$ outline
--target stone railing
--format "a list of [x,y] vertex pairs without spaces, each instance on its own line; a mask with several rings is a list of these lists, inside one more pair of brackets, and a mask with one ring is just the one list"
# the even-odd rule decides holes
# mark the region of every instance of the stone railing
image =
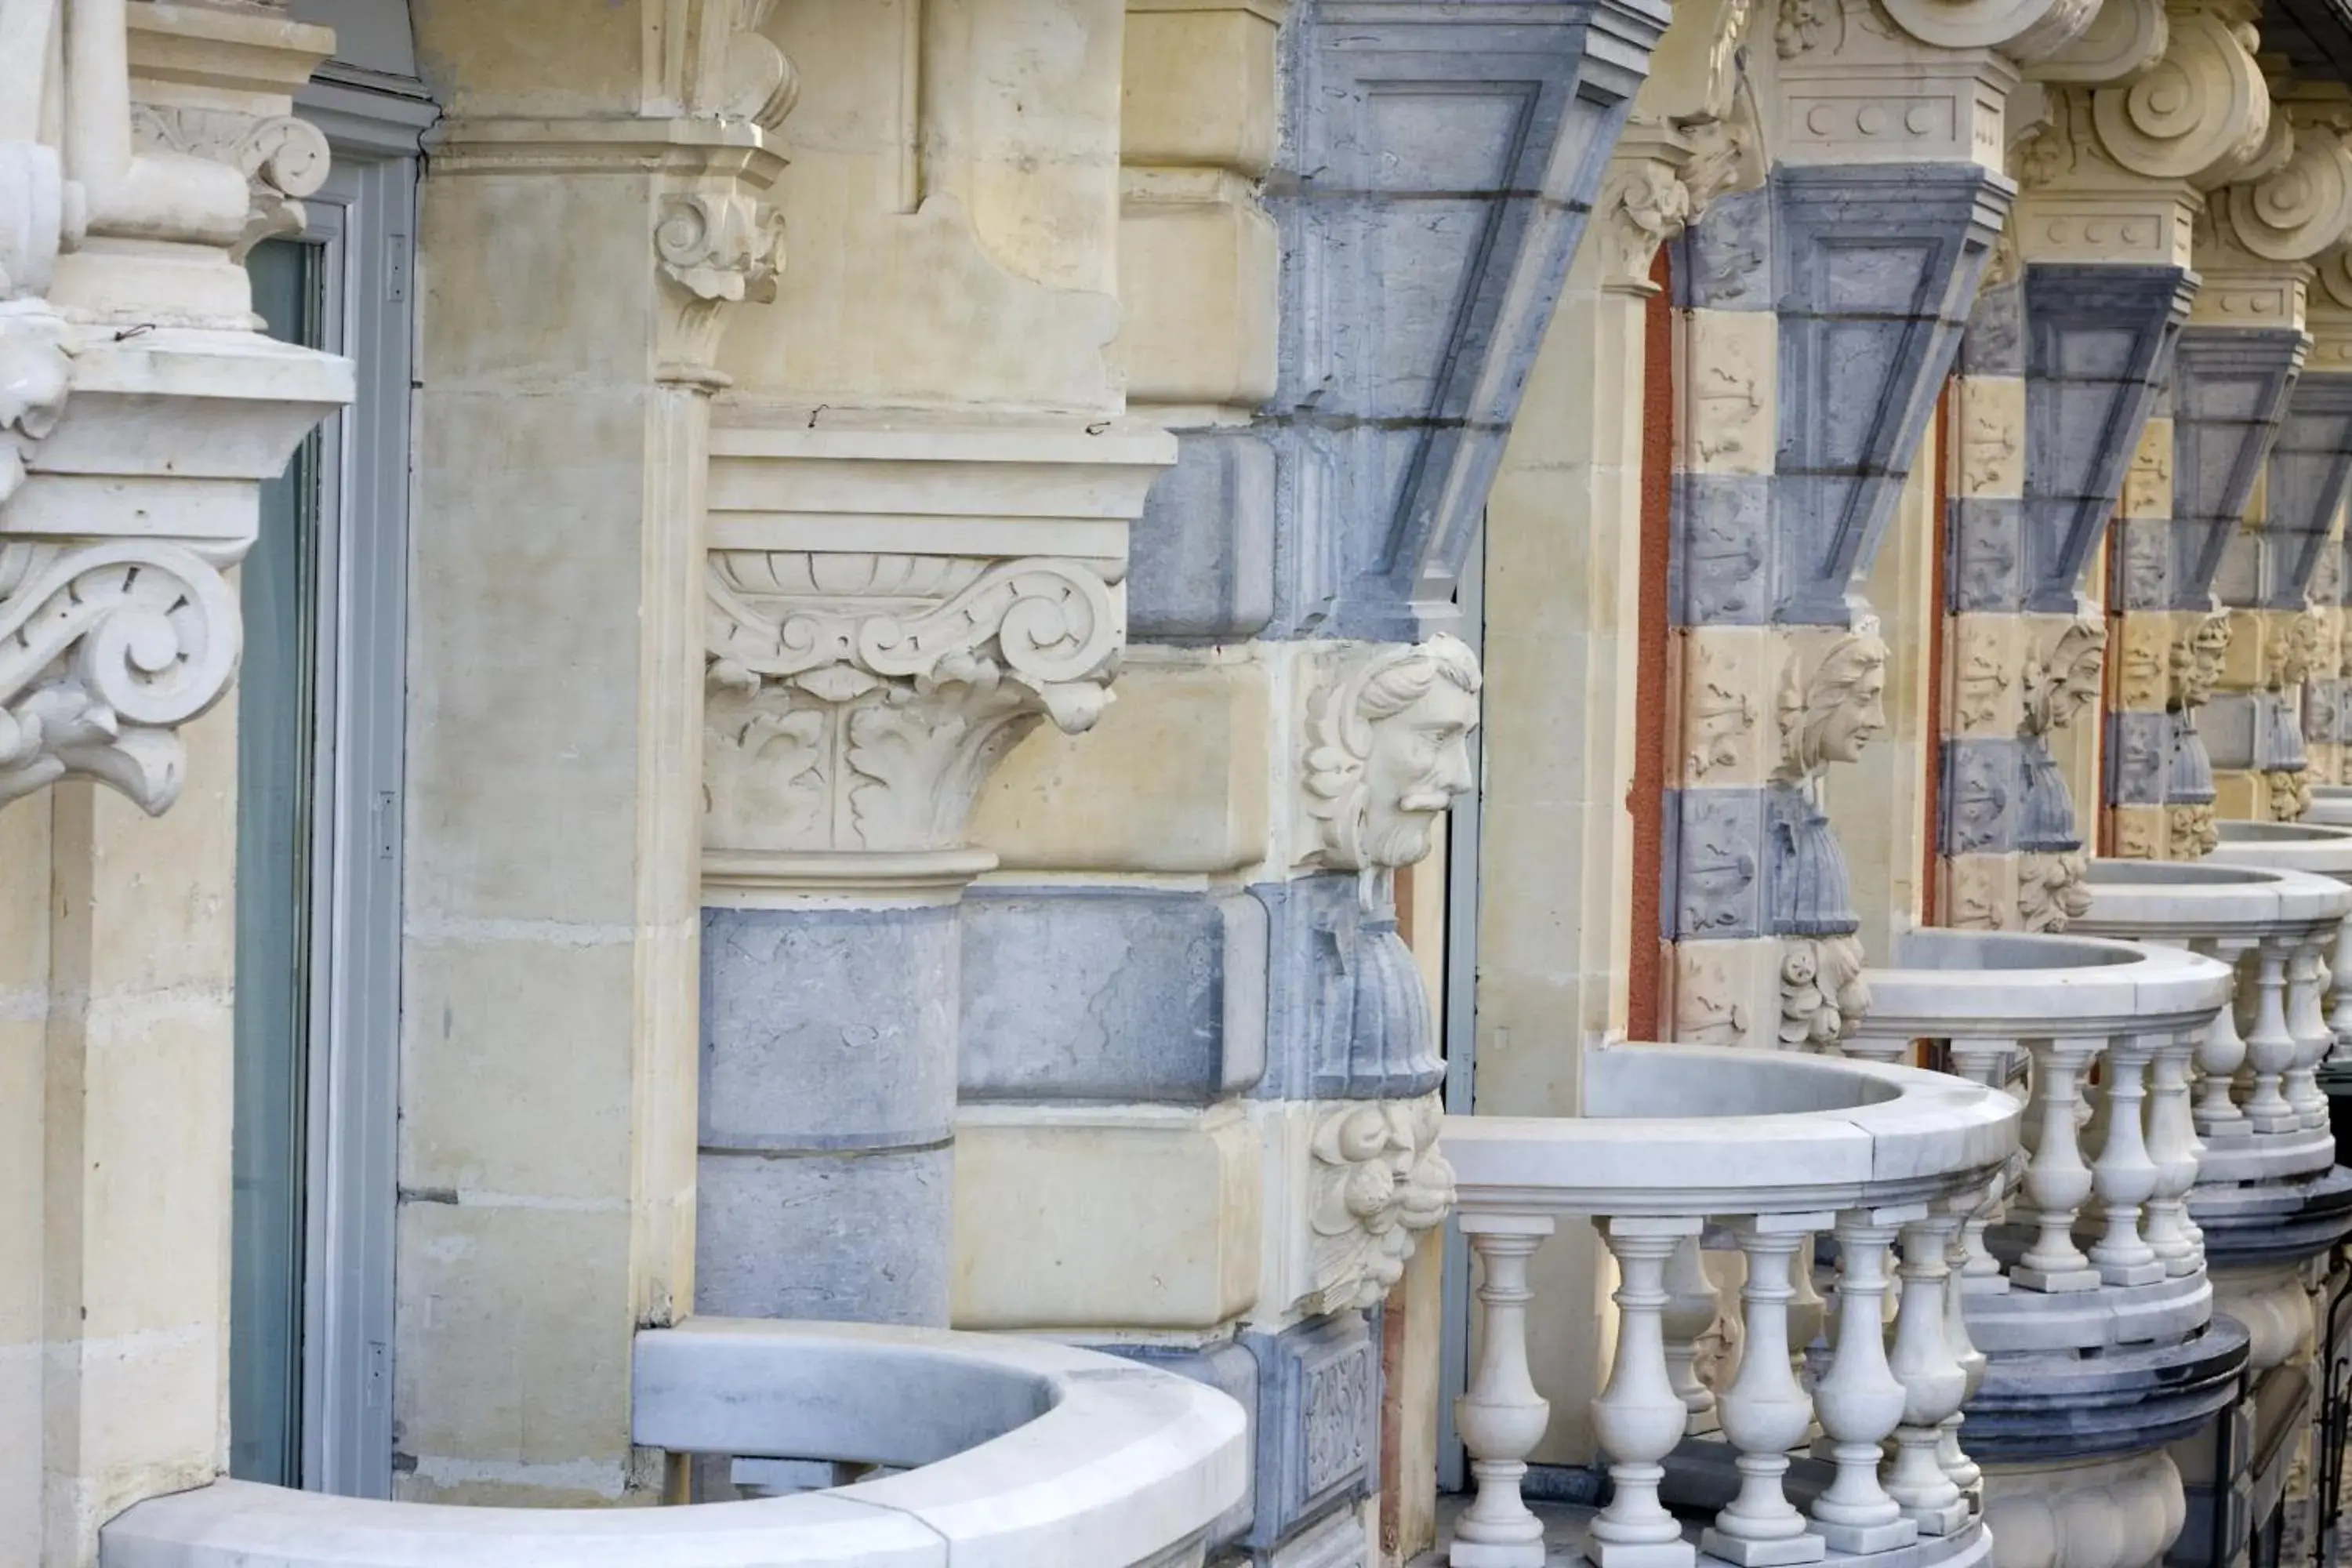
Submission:
[[[2019,1107],[2005,1093],[1908,1068],[1722,1047],[1627,1045],[1588,1051],[1581,1118],[1448,1118],[1442,1140],[1457,1175],[1460,1226],[1480,1264],[1481,1357],[1456,1413],[1478,1494],[1456,1523],[1450,1560],[1457,1568],[1538,1568],[1546,1560],[1541,1527],[1520,1497],[1526,1458],[1545,1434],[1550,1405],[1533,1384],[1527,1359],[1529,1260],[1562,1215],[1592,1218],[1621,1271],[1612,1371],[1591,1408],[1614,1494],[1591,1524],[1586,1554],[1601,1568],[1689,1568],[1699,1550],[1743,1565],[1796,1563],[1840,1553],[1907,1552],[1907,1563],[1971,1563],[1984,1556],[1985,1540],[1962,1491],[1969,1467],[1956,1436],[1969,1352],[1949,1258],[1958,1230],[2017,1150]],[[1738,1373],[1717,1393],[1694,1379],[1677,1310],[1694,1297],[1711,1321],[1716,1300],[1699,1268],[1703,1232],[1725,1226],[1745,1257]],[[1738,1494],[1691,1544],[1659,1495],[1666,1461],[1703,1407],[1715,1413],[1741,1477]],[[1813,1306],[1814,1237],[1832,1234],[1840,1261],[1833,1359],[1809,1389],[1791,1365],[1813,1328],[1791,1330],[1792,1302]],[[1801,1513],[1783,1481],[1817,1421],[1835,1473]],[[1901,1300],[1888,1342],[1884,1308],[1897,1275]],[[1882,1446],[1893,1439],[1895,1458],[1882,1479]]]
[[[1872,1005],[1843,1048],[1850,1057],[1901,1060],[1923,1039],[1940,1047],[1949,1070],[1984,1085],[2008,1086],[2025,1075],[2024,1160],[1962,1233],[1972,1291],[1969,1329],[1985,1350],[2091,1348],[2147,1335],[2157,1325],[2131,1321],[2153,1313],[2175,1333],[2203,1323],[2210,1303],[2185,1203],[2199,1169],[2189,1091],[2192,1059],[2231,993],[2228,968],[2202,956],[2128,943],[2070,937],[1922,930],[1899,940],[1895,967],[1866,971]],[[1988,1243],[1991,1225],[2005,1217],[2016,1248],[2004,1259]],[[2087,1213],[2097,1216],[2097,1235],[2085,1250],[2074,1235]],[[2081,1310],[2059,1300],[2082,1297]]]
[[[2352,826],[2335,826],[2317,822],[2275,823],[2230,820],[2216,823],[2219,844],[2207,858],[2210,862],[2304,871],[2352,884]],[[2326,1017],[2338,1043],[2335,1055],[2338,1060],[2347,1057],[2346,1042],[2352,1042],[2352,921],[2347,921],[2332,950]],[[2332,802],[2315,801],[2315,815],[2323,804],[2332,806]]]
[[2352,827],[2352,784],[2318,784],[2312,787],[2312,799],[2299,820],[2306,825]]
[[1200,1563],[1203,1531],[1243,1493],[1248,1472],[1244,1412],[1227,1395],[1174,1374],[1092,1352],[1027,1340],[898,1327],[708,1319],[637,1337],[632,1436],[639,1444],[677,1452],[829,1462],[835,1469],[894,1471],[855,1484],[740,1501],[654,1509],[483,1509],[347,1499],[233,1481],[138,1504],[104,1527],[101,1568],[436,1568],[477,1563],[508,1568],[569,1568],[593,1561],[650,1568],[941,1568],[969,1563],[1171,1567]]

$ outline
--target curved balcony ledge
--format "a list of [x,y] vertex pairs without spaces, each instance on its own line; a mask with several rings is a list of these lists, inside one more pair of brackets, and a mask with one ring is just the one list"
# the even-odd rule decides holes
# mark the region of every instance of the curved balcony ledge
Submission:
[[138,1504],[103,1528],[102,1568],[1025,1568],[1046,1563],[1097,1568],[1197,1562],[1199,1536],[1245,1486],[1244,1414],[1223,1393],[1142,1364],[1041,1342],[886,1326],[699,1320],[637,1337],[634,1439],[674,1450],[904,1466],[903,1473],[852,1486],[770,1499],[672,1508],[593,1510],[467,1508],[338,1498],[233,1481]]
[[2016,1148],[2018,1109],[2012,1100],[1944,1075],[1866,1062],[1707,1047],[1630,1044],[1587,1050],[1583,1118],[1448,1117],[1441,1142],[1457,1181],[1459,1212],[1471,1221],[1486,1211],[1608,1216],[1780,1214],[1915,1202],[1990,1177]]
[[2157,942],[2192,942],[2302,929],[2352,914],[2352,889],[2329,878],[2291,868],[2203,862],[2188,863],[2095,858],[2088,865],[2084,884],[2090,906],[2069,922],[2069,933]]
[[1864,970],[1871,999],[1867,1013],[1843,1047],[1851,1054],[1879,1056],[1920,1038],[2006,1041],[2042,1037],[2150,1034],[2203,1025],[2229,998],[2228,968],[2198,955],[2098,938],[1923,929],[1898,937],[1891,966]]
[[2321,784],[2313,787],[2311,803],[2300,820],[2305,825],[2352,827],[2352,784]]
[[2189,1212],[2202,1230],[2211,1268],[2233,1270],[2305,1259],[2324,1253],[2352,1231],[2352,1168],[2335,1166],[2301,1179],[2229,1186],[2200,1187],[2190,1194]]
[[2216,823],[2220,844],[2201,863],[2247,865],[2302,870],[2352,879],[2352,826],[2325,826],[2315,822],[2265,822],[2225,820]]
[[[1822,1561],[1828,1552],[1881,1557],[1890,1568],[1975,1562],[1987,1536],[1966,1491],[1977,1472],[1959,1447],[1958,1416],[1970,1378],[1960,1281],[1951,1264],[1957,1236],[2017,1148],[2019,1106],[2006,1092],[1908,1067],[1710,1047],[1625,1045],[1586,1050],[1584,1116],[1572,1119],[1448,1118],[1442,1141],[1457,1178],[1459,1224],[1479,1260],[1480,1361],[1456,1414],[1478,1489],[1447,1550],[1455,1568],[1542,1568],[1543,1529],[1519,1495],[1526,1457],[1544,1436],[1551,1407],[1533,1384],[1526,1354],[1529,1260],[1561,1214],[1594,1217],[1621,1274],[1611,1374],[1591,1411],[1614,1492],[1590,1527],[1584,1554],[1600,1568],[1692,1568],[1699,1552],[1748,1568]],[[1738,1495],[1691,1542],[1660,1497],[1665,1464],[1700,1415],[1713,1410],[1738,1466]],[[1725,1308],[1705,1270],[1700,1244],[1711,1223],[1726,1226],[1745,1258],[1738,1374],[1718,1394],[1696,1374],[1693,1346]],[[1808,1386],[1799,1382],[1791,1355],[1817,1337],[1824,1307],[1813,1289],[1816,1232],[1836,1235],[1838,1331],[1832,1365]],[[1785,1487],[1790,1458],[1817,1422],[1832,1441],[1835,1477],[1801,1514]],[[1899,1238],[1901,1296],[1890,1345],[1884,1310]],[[1881,1445],[1891,1437],[1897,1457],[1881,1482]]]
[[2045,1355],[2003,1357],[1990,1363],[1982,1384],[1967,1405],[1967,1429],[1971,1452],[1989,1464],[2057,1458],[2074,1462],[2157,1448],[2192,1435],[2234,1397],[2239,1372],[2248,1358],[2249,1336],[2245,1328],[2226,1316],[2215,1319],[2192,1337],[2174,1344],[2119,1348],[2095,1357]]

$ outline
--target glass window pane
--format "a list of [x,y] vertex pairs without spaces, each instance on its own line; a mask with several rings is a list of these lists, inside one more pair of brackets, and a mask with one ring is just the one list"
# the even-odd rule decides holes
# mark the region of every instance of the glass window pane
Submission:
[[[231,1473],[241,1479],[299,1485],[309,990],[307,983],[314,733],[315,605],[319,506],[318,437],[298,450],[283,477],[262,486],[258,535],[240,572],[245,638],[238,689],[238,804],[231,1383]],[[317,344],[320,248],[296,241],[270,240],[255,247],[247,260],[256,307],[274,338]]]

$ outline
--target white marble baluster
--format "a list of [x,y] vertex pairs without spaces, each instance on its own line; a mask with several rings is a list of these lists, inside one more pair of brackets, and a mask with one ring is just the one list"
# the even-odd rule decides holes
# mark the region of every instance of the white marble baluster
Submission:
[[2105,1283],[2117,1286],[2149,1285],[2166,1278],[2165,1265],[2140,1232],[2142,1210],[2159,1184],[2160,1171],[2149,1153],[2146,1133],[2147,1077],[2158,1041],[2153,1036],[2127,1035],[2114,1038],[2104,1060],[2099,1093],[2103,1103],[2101,1147],[2093,1166],[2094,1192],[2104,1229],[2088,1254]]
[[1790,1260],[1790,1276],[1792,1292],[1788,1310],[1791,1372],[1802,1382],[1807,1375],[1806,1350],[1823,1332],[1828,1307],[1815,1282],[1815,1237],[1810,1233],[1801,1236],[1796,1251]]
[[1791,1267],[1806,1226],[1827,1227],[1832,1215],[1764,1216],[1741,1222],[1737,1230],[1748,1267],[1741,1296],[1744,1310],[1743,1354],[1738,1374],[1717,1400],[1721,1425],[1734,1449],[1741,1490],[1701,1535],[1701,1551],[1747,1568],[1820,1561],[1827,1550],[1822,1537],[1808,1533],[1804,1518],[1785,1497],[1783,1479],[1790,1466],[1789,1451],[1802,1442],[1812,1421],[1811,1403],[1791,1371],[1789,1308],[1792,1297]]
[[2096,1289],[2101,1278],[2072,1239],[2072,1230],[2082,1205],[2094,1189],[2093,1173],[2081,1156],[2075,1111],[2080,1100],[2082,1074],[2105,1044],[2095,1037],[2026,1041],[2033,1058],[2032,1088],[2022,1130],[2029,1157],[2020,1190],[2023,1200],[2016,1217],[2037,1226],[2037,1235],[2009,1274],[2013,1285],[2043,1292]]
[[1907,1394],[1888,1363],[1884,1328],[1890,1247],[1901,1224],[1927,1217],[1924,1205],[1901,1209],[1845,1212],[1836,1219],[1841,1261],[1837,1297],[1836,1349],[1831,1366],[1815,1389],[1815,1406],[1836,1470],[1832,1483],[1816,1500],[1811,1511],[1815,1531],[1828,1546],[1845,1553],[1873,1553],[1908,1545],[1917,1538],[1917,1528],[1881,1484],[1878,1474],[1883,1445],[1903,1418]]
[[1885,1489],[1924,1535],[1948,1535],[1967,1523],[1967,1502],[1941,1463],[1942,1424],[1964,1403],[1967,1373],[1954,1355],[1947,1334],[1945,1285],[1948,1273],[1947,1253],[1958,1223],[1952,1215],[1933,1215],[1905,1225],[1902,1231],[1901,1295],[1889,1366],[1906,1392],[1902,1419],[1895,1434],[1895,1456],[1885,1479]]
[[1527,1459],[1549,1426],[1549,1406],[1534,1387],[1527,1359],[1528,1261],[1554,1226],[1549,1215],[1464,1215],[1461,1227],[1483,1270],[1477,1291],[1483,1336],[1481,1356],[1468,1388],[1456,1401],[1456,1422],[1475,1484],[1475,1498],[1456,1521],[1449,1559],[1454,1568],[1542,1568],[1546,1557],[1541,1525],[1527,1506],[1519,1491]]
[[2336,1043],[2329,1059],[2352,1062],[2352,919],[2343,922],[2335,935],[2329,983],[2329,1021]]
[[1716,1394],[1698,1377],[1696,1368],[1697,1342],[1715,1326],[1720,1314],[1720,1298],[1705,1265],[1700,1237],[1685,1237],[1668,1260],[1664,1279],[1669,1299],[1662,1314],[1664,1352],[1672,1382],[1689,1414],[1696,1418],[1715,1410]]
[[2196,1180],[2201,1149],[2189,1104],[2189,1067],[2204,1038],[2202,1031],[2169,1035],[2156,1041],[2150,1092],[2147,1103],[2147,1153],[2158,1171],[2158,1180],[2145,1207],[2144,1232],[2148,1246],[2163,1264],[2167,1277],[2179,1278],[2196,1273],[2203,1262],[2187,1215],[2186,1199]]
[[[2000,1217],[2010,1194],[2006,1177],[1988,1190],[1981,1204],[1965,1220],[1962,1232],[1964,1259],[1960,1270],[1967,1289],[1978,1294],[2008,1290],[2008,1281],[1986,1241],[1986,1230]],[[2018,1047],[2014,1042],[1958,1038],[1950,1041],[1951,1067],[1956,1074],[1990,1088],[2006,1091],[2010,1064]]]
[[2328,1100],[2316,1084],[2315,1071],[2334,1046],[2334,1037],[2324,1010],[2325,989],[2328,977],[2320,933],[2315,933],[2297,947],[2289,970],[2288,1029],[2296,1041],[2296,1055],[2283,1079],[2282,1094],[2296,1110],[2302,1129],[2315,1131],[2328,1126]]
[[[2207,1142],[2233,1142],[2250,1136],[2252,1129],[2231,1096],[2231,1083],[2246,1058],[2246,1046],[2238,1030],[2234,1005],[2224,1004],[2200,1040],[2195,1062],[2201,1076],[2194,1114],[2196,1131]],[[2210,955],[2231,965],[2234,973],[2240,973],[2250,943],[2235,941],[2207,943]]]
[[2245,1034],[2246,1063],[2241,1074],[2251,1081],[2241,1106],[2256,1134],[2299,1131],[2302,1119],[2282,1092],[2283,1075],[2296,1057],[2296,1043],[2287,1025],[2284,1005],[2285,974],[2291,946],[2287,938],[2268,935],[2261,940],[2255,961],[2257,988],[2253,1024]]
[[[1664,1281],[1665,1264],[1684,1238],[1698,1235],[1702,1221],[1695,1218],[1611,1218],[1602,1226],[1603,1238],[1617,1260],[1622,1282],[1613,1298],[1620,1310],[1616,1353],[1607,1385],[1591,1405],[1596,1437],[1609,1462],[1614,1495],[1589,1527],[1588,1556],[1601,1568],[1692,1568],[1696,1554],[1658,1498],[1664,1460],[1684,1436],[1689,1414],[1666,1369],[1661,1315],[1668,1299]],[[1755,1356],[1743,1357],[1742,1375]]]
[[[1957,1232],[1947,1260],[1950,1267],[1944,1286],[1946,1344],[1964,1373],[1962,1405],[1974,1395],[1984,1379],[1989,1358],[1976,1347],[1968,1327],[1966,1307],[1968,1289],[1961,1268],[1968,1257]],[[1942,1423],[1937,1456],[1946,1473],[1964,1494],[1975,1495],[1982,1481],[1982,1471],[1966,1454],[1958,1435],[1965,1417],[1958,1407]],[[1964,1227],[1971,1216],[1982,1212],[1988,1198],[1980,1194],[1962,1194],[1946,1205]],[[1993,1191],[2001,1178],[1993,1178]]]

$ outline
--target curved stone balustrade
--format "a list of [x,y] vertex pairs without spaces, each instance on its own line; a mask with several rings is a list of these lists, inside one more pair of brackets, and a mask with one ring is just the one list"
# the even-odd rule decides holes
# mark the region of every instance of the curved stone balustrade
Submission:
[[2352,784],[2318,784],[2312,787],[2311,801],[2299,821],[2304,825],[2345,827],[2352,827]]
[[[2205,859],[2210,863],[2242,865],[2305,871],[2352,884],[2352,827],[2329,826],[2315,822],[2279,823],[2225,820],[2216,824],[2220,843]],[[2333,1059],[2347,1060],[2347,1042],[2352,1042],[2352,922],[2347,922],[2333,950],[2326,1016],[2337,1042]]]
[[2228,967],[2202,955],[2094,938],[1926,930],[1898,939],[1894,967],[1865,971],[1872,1007],[1843,1047],[1850,1055],[1895,1061],[1924,1039],[1942,1046],[1949,1070],[1983,1084],[2008,1086],[2025,1069],[2024,1157],[1969,1221],[1961,1235],[1969,1335],[1985,1352],[2082,1352],[2193,1333],[2210,1318],[2211,1300],[2185,1205],[2198,1171],[2189,1092],[2190,1060],[2231,993]]
[[[1481,1266],[1482,1353],[1456,1414],[1478,1493],[1456,1524],[1450,1561],[1457,1568],[1539,1568],[1546,1559],[1540,1527],[1520,1497],[1520,1481],[1550,1414],[1527,1366],[1528,1262],[1562,1215],[1594,1218],[1621,1270],[1613,1370],[1591,1409],[1614,1496],[1591,1523],[1586,1554],[1602,1568],[1690,1568],[1700,1550],[1747,1568],[1818,1561],[1828,1553],[1909,1552],[1911,1564],[1977,1563],[1990,1548],[1962,1489],[1973,1477],[1955,1430],[1967,1381],[1958,1279],[1947,1262],[1956,1232],[2017,1149],[2019,1106],[2005,1093],[1905,1067],[1718,1047],[1626,1045],[1587,1050],[1582,1118],[1448,1118],[1442,1141],[1457,1176],[1460,1226]],[[1667,1318],[1709,1222],[1727,1225],[1746,1258],[1739,1370],[1726,1388],[1706,1397],[1736,1457],[1739,1490],[1693,1544],[1659,1497],[1665,1459],[1687,1433],[1699,1392],[1670,1354]],[[1809,1393],[1791,1367],[1791,1306],[1811,1291],[1812,1237],[1833,1232],[1841,1261],[1834,1359]],[[1835,1475],[1801,1513],[1787,1484],[1790,1458],[1819,1420]],[[1888,1341],[1884,1306],[1899,1276],[1900,1303]],[[1895,1457],[1881,1478],[1882,1445],[1892,1439]]]
[[1133,1363],[1042,1342],[899,1327],[709,1319],[638,1335],[632,1437],[671,1451],[827,1460],[901,1471],[859,1484],[753,1500],[656,1509],[539,1510],[412,1504],[341,1498],[233,1481],[138,1504],[104,1527],[101,1568],[577,1568],[598,1563],[640,1568],[1013,1568],[1198,1564],[1202,1532],[1243,1493],[1247,1473],[1244,1414],[1229,1397],[1202,1384]]

